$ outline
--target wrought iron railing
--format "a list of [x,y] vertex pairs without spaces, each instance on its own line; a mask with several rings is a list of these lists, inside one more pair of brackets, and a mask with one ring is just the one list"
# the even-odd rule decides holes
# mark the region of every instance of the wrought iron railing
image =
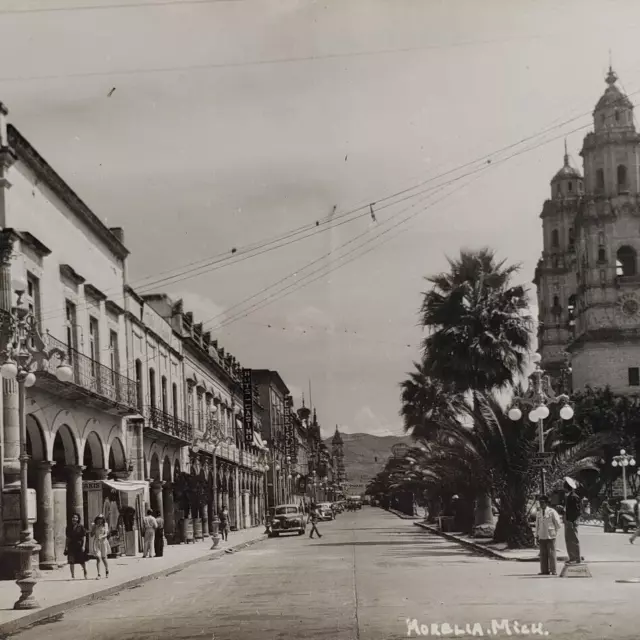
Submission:
[[[137,390],[135,381],[88,357],[47,333],[43,337],[46,350],[56,348],[66,353],[68,357],[68,363],[73,371],[73,378],[71,383],[101,396],[115,403],[133,408],[137,408]],[[54,373],[58,361],[50,363],[47,367],[50,373]]]
[[168,414],[156,407],[148,406],[146,409],[145,416],[149,425],[157,430],[189,442],[193,442],[193,429],[192,425],[170,414]]

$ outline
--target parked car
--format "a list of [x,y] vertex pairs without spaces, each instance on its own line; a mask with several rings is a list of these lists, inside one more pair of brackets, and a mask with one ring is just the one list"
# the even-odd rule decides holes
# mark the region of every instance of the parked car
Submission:
[[296,533],[302,536],[306,530],[306,518],[304,512],[299,505],[291,504],[276,506],[272,511],[272,517],[269,537],[274,537],[278,536],[282,533]]
[[319,520],[324,521],[329,521],[335,519],[335,515],[332,509],[331,503],[321,503],[317,505],[317,508]]
[[625,533],[636,528],[635,506],[637,501],[634,499],[629,499],[625,500],[621,500],[617,509],[610,515],[608,523],[605,523],[605,532],[614,532],[618,529],[622,529]]

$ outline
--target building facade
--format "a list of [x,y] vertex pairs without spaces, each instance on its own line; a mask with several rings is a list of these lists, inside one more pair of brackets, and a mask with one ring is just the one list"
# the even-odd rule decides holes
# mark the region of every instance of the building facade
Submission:
[[[139,412],[135,383],[128,377],[123,292],[128,252],[122,242],[121,229],[108,229],[42,157],[17,129],[6,123],[6,109],[0,105],[0,224],[3,236],[14,248],[0,278],[2,306],[6,312],[17,301],[11,290],[11,279],[24,280],[22,301],[33,314],[42,342],[34,345],[53,357],[38,362],[35,385],[26,390],[27,451],[29,455],[29,484],[34,505],[34,537],[41,546],[38,558],[42,567],[52,568],[67,562],[63,555],[65,528],[71,514],[77,513],[87,526],[106,504],[101,480],[129,478],[133,472],[132,451],[141,446],[138,433],[129,429],[125,418]],[[16,381],[3,381],[3,477],[2,548],[10,548],[18,537],[19,515],[15,502],[19,487],[19,438]],[[63,354],[74,372],[71,382],[60,382],[53,373]],[[6,571],[14,570],[4,555],[0,563]],[[114,547],[122,543],[115,536]]]
[[[536,275],[540,308],[540,345],[544,365],[559,363],[565,350],[571,353],[572,380],[574,388],[610,386],[615,393],[639,392],[640,383],[640,277],[638,269],[638,253],[640,249],[640,207],[638,198],[640,182],[640,136],[635,127],[632,103],[618,87],[616,75],[611,68],[606,78],[607,88],[593,111],[594,129],[585,136],[581,152],[584,163],[584,179],[573,169],[552,183],[552,201],[546,203],[543,212],[544,245],[543,256]],[[556,257],[559,269],[554,270]]]
[[[179,513],[180,541],[200,540],[210,534],[213,516],[226,507],[229,511],[231,528],[235,530],[258,525],[263,520],[264,506],[264,478],[259,468],[259,455],[265,448],[259,436],[261,425],[259,413],[254,411],[253,430],[249,441],[246,436],[243,423],[244,412],[243,403],[242,367],[232,355],[225,352],[199,322],[194,321],[193,313],[185,310],[181,300],[174,303],[167,295],[148,295],[143,298],[163,318],[169,323],[182,342],[184,374],[185,419],[193,429],[193,440],[189,443],[187,468],[174,479],[174,497]],[[216,447],[210,439],[210,435],[217,429],[225,439]],[[254,407],[259,406],[258,398],[254,396]]]

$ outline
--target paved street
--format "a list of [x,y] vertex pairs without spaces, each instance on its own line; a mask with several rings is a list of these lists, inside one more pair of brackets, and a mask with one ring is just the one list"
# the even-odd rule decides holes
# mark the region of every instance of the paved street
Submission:
[[361,512],[341,514],[334,523],[321,523],[322,540],[299,537],[272,539],[214,562],[204,562],[66,614],[62,620],[33,628],[13,637],[23,640],[39,639],[62,640],[79,637],[100,640],[207,638],[218,640],[282,639],[329,640],[389,640],[407,637],[407,618],[416,619],[419,624],[446,623],[463,625],[480,623],[485,632],[493,619],[543,624],[550,637],[564,639],[638,639],[635,602],[640,596],[640,584],[615,584],[616,579],[640,575],[640,548],[630,547],[625,536],[605,536],[595,529],[585,533],[587,549],[600,537],[618,554],[618,561],[593,563],[591,580],[567,580],[537,577],[537,564],[497,561],[478,557],[383,510],[365,507]]

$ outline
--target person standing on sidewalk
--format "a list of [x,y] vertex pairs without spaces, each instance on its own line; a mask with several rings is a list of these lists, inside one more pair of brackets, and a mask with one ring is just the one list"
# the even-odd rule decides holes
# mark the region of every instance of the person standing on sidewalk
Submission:
[[539,543],[540,549],[540,562],[541,568],[540,575],[557,575],[556,544],[556,540],[557,534],[561,526],[560,518],[556,510],[550,507],[548,497],[544,495],[539,497],[539,508],[536,519],[536,537]]
[[228,541],[228,536],[230,527],[229,522],[229,512],[227,507],[225,506],[222,511],[220,515],[220,527],[223,541]]
[[571,477],[564,478],[567,494],[565,500],[564,527],[565,527],[565,542],[569,559],[567,564],[579,564],[581,561],[580,547],[578,535],[578,522],[581,512],[581,502],[579,497],[576,492],[577,484]]
[[155,511],[155,516],[157,527],[155,534],[154,545],[155,557],[163,557],[164,537],[164,521],[159,510]]
[[146,516],[143,519],[143,531],[144,539],[143,558],[153,557],[153,552],[155,541],[156,530],[158,527],[158,523],[153,515],[153,511],[149,509]]
[[104,517],[101,513],[95,518],[91,533],[92,543],[92,555],[96,558],[97,564],[97,579],[101,579],[100,566],[101,560],[104,565],[106,578],[109,578],[109,569],[107,560],[111,550],[108,540],[109,530]]
[[80,516],[77,514],[73,514],[71,524],[67,527],[66,534],[66,540],[64,554],[67,556],[72,579],[75,579],[75,565],[80,564],[83,570],[85,579],[87,579],[86,559],[87,561],[86,544],[87,532],[80,522]]
[[636,498],[636,502],[634,506],[634,513],[636,524],[636,528],[634,532],[630,538],[630,543],[633,544],[638,536],[640,536],[640,490],[637,491]]
[[318,538],[321,538],[322,536],[317,528],[318,517],[317,506],[314,504],[312,504],[310,510],[309,520],[312,526],[309,538],[312,540],[314,532],[317,534]]

